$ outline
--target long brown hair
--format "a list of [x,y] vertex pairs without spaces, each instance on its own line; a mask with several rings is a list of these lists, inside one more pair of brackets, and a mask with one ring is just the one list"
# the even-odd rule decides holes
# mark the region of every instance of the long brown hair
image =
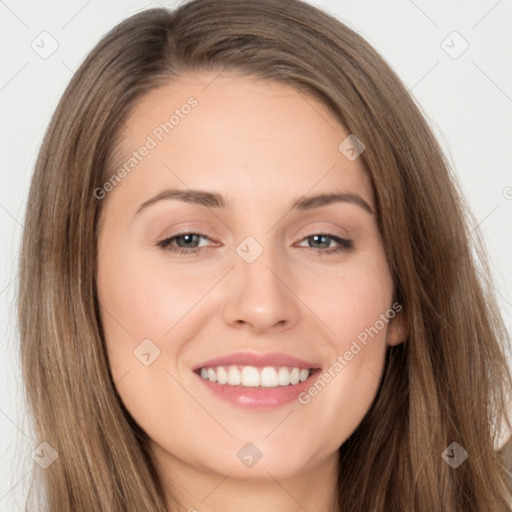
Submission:
[[[148,448],[147,437],[129,416],[116,391],[107,360],[96,289],[97,229],[103,203],[93,192],[113,175],[111,161],[122,124],[134,102],[157,86],[189,71],[232,71],[283,82],[324,102],[347,130],[364,142],[366,149],[361,156],[375,192],[379,224],[396,287],[396,299],[405,307],[410,335],[405,343],[388,349],[384,376],[376,399],[361,425],[341,447],[337,499],[343,512],[380,511],[450,512],[511,510],[511,477],[504,454],[495,448],[512,386],[504,352],[508,337],[496,304],[482,246],[469,214],[447,163],[418,106],[394,72],[367,42],[345,25],[314,7],[297,0],[193,0],[174,10],[149,9],[122,21],[97,44],[75,74],[56,109],[39,154],[29,194],[20,263],[19,316],[24,382],[38,440],[47,442],[58,452],[58,460],[46,470],[39,469],[48,510],[62,512],[119,511],[165,512],[164,491]],[[468,453],[468,459],[455,469],[440,455],[454,441]]]

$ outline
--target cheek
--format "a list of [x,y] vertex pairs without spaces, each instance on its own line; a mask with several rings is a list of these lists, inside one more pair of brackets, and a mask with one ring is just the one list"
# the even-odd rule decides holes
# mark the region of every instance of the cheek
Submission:
[[171,373],[175,374],[173,361],[179,356],[181,344],[174,342],[175,334],[183,327],[180,322],[204,292],[206,285],[191,281],[183,273],[166,271],[165,266],[152,264],[137,257],[120,258],[111,253],[101,261],[98,274],[98,293],[101,305],[102,323],[104,327],[108,357],[115,385],[125,406],[142,428],[154,434],[155,425],[171,424],[172,419],[163,408],[163,404],[172,404],[183,409],[182,397],[178,386],[166,370],[171,369]]
[[[358,338],[363,341],[370,330],[372,334],[371,338],[381,339],[385,338],[387,322],[382,320],[392,305],[393,291],[393,284],[389,269],[383,257],[379,258],[363,258],[341,269],[334,269],[315,280],[311,275],[308,283],[304,283],[303,295],[323,322],[330,330],[332,342],[340,354],[350,347],[351,341]],[[317,282],[317,287],[311,287],[311,282]]]
[[348,350],[354,341],[358,341],[364,344],[370,339],[377,343],[385,339],[387,327],[386,314],[391,306],[392,296],[390,291],[383,285],[382,281],[365,281],[363,277],[356,274],[344,282],[344,287],[338,291],[333,302],[337,305],[331,309],[332,320],[336,334],[334,342],[339,352]]
[[369,264],[351,268],[349,272],[331,278],[330,293],[319,294],[320,298],[315,307],[324,313],[322,319],[334,332],[330,337],[330,361],[298,401],[309,410],[309,415],[322,418],[326,425],[331,425],[333,435],[331,448],[341,445],[358,426],[368,411],[378,391],[384,365],[386,349],[386,336],[389,322],[395,315],[392,305],[393,292],[392,281],[388,268],[381,260],[373,265]]
[[197,273],[193,275],[175,268],[171,271],[163,265],[156,265],[133,258],[124,260],[114,268],[107,262],[104,266],[104,272],[99,274],[98,284],[100,300],[103,307],[102,315],[107,335],[113,345],[126,345],[128,338],[133,343],[139,343],[145,338],[160,340],[190,311],[214,281],[214,275]]

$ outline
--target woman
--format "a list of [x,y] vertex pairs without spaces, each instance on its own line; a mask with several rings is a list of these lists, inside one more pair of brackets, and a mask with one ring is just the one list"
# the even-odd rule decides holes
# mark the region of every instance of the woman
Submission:
[[504,354],[506,333],[490,288],[477,276],[466,211],[438,145],[414,102],[394,73],[360,36],[312,6],[296,1],[195,0],[170,11],[155,8],[130,17],[103,38],[75,74],[56,111],[41,150],[30,191],[22,250],[19,310],[24,377],[38,437],[53,455],[39,471],[45,485],[47,510],[90,511],[252,510],[383,511],[510,511],[510,477],[505,450],[498,451],[502,426],[509,426],[505,406],[511,383]]

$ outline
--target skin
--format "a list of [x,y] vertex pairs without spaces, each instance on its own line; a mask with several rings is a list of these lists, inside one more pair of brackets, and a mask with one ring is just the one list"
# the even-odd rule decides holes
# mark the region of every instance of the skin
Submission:
[[[340,191],[359,195],[376,211],[371,185],[360,158],[350,162],[337,148],[348,134],[324,105],[286,85],[233,74],[211,75],[190,74],[148,93],[131,111],[116,154],[123,162],[147,140],[147,136],[192,96],[199,102],[106,197],[100,227],[97,282],[109,359],[117,389],[129,412],[151,439],[151,448],[165,482],[173,487],[183,509],[203,512],[239,510],[242,503],[244,511],[297,511],[298,504],[307,510],[328,511],[335,487],[339,447],[358,426],[375,397],[382,374],[386,346],[403,342],[407,333],[403,312],[391,319],[306,406],[294,401],[274,409],[254,412],[238,408],[215,397],[191,370],[194,365],[215,357],[241,351],[284,352],[328,368],[349,349],[353,340],[393,305],[393,283],[375,216],[352,202],[339,202],[304,211],[291,211],[290,204],[305,195]],[[223,195],[229,207],[221,209],[174,200],[160,200],[136,213],[141,204],[168,188],[209,190]],[[206,235],[188,246],[202,246],[198,254],[182,255],[156,245],[158,241],[180,234],[197,232]],[[236,253],[236,248],[248,235],[255,239],[264,252],[251,264]],[[132,353],[144,339],[151,339],[161,354],[147,367]],[[263,454],[257,464],[248,469],[235,455],[249,441]],[[325,255],[326,249],[340,246],[329,237],[316,241],[310,235],[328,233],[353,241],[353,249]]]

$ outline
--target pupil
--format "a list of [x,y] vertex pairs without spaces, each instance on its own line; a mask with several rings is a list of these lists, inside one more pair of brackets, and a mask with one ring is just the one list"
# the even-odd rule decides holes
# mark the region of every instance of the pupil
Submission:
[[329,246],[329,242],[322,242],[321,240],[322,238],[326,238],[325,235],[313,235],[313,238],[315,243],[317,242],[321,244],[323,243],[324,248],[326,245],[327,247]]
[[[193,242],[194,238],[192,238],[198,236],[194,234],[188,234],[186,235],[182,235],[181,238],[185,242],[185,246],[190,245],[191,242]],[[179,238],[178,240],[180,240]]]

